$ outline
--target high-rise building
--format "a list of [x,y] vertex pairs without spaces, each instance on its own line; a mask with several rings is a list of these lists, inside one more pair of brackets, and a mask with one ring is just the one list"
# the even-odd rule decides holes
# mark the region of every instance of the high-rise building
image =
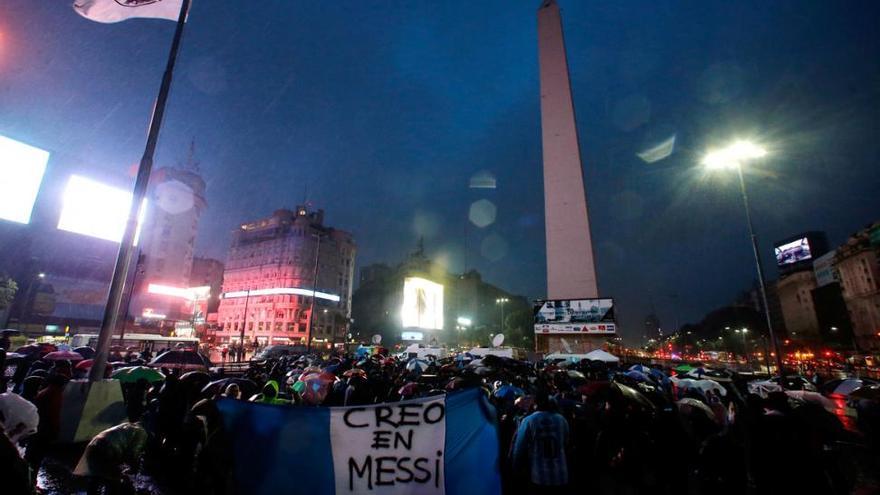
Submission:
[[205,313],[216,313],[219,307],[222,285],[224,269],[224,265],[222,261],[212,258],[194,257],[189,281],[190,287],[210,287],[210,294],[206,302]]
[[776,284],[776,291],[781,307],[782,314],[789,337],[794,340],[813,342],[818,341],[820,337],[819,323],[813,298],[812,293],[817,287],[813,269],[806,269],[782,275]]
[[[544,0],[537,12],[540,83],[540,95],[543,165],[547,271],[547,295],[549,299],[581,299],[598,297],[598,288],[583,174],[560,11],[555,0]],[[560,335],[549,333],[536,334],[536,350],[543,352],[561,351],[570,352],[584,352],[604,345],[607,335],[597,336],[581,335],[576,349]]]
[[875,223],[851,236],[845,244],[837,249],[836,259],[836,268],[839,273],[843,297],[848,310],[856,342],[861,349],[873,349],[880,348],[880,221]]
[[242,331],[246,342],[256,341],[262,344],[307,343],[310,316],[313,345],[328,346],[345,339],[351,315],[351,303],[356,247],[351,233],[323,225],[324,210],[311,211],[305,206],[298,206],[295,211],[280,209],[268,217],[242,224],[234,231],[223,274],[222,296],[218,312],[215,342],[240,342]]
[[147,211],[138,243],[139,254],[135,272],[131,279],[133,290],[128,310],[129,318],[139,322],[146,315],[162,314],[169,320],[189,320],[189,316],[181,298],[150,292],[150,285],[184,289],[195,286],[190,280],[193,262],[195,240],[200,216],[207,206],[205,195],[206,184],[199,172],[199,164],[194,155],[194,146],[191,146],[187,160],[174,167],[163,167],[153,172],[147,197]]

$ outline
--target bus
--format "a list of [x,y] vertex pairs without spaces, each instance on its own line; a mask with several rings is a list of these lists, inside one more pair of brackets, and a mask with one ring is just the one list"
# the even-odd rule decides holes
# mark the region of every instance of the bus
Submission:
[[[139,352],[145,350],[155,354],[158,351],[168,348],[183,347],[198,350],[199,344],[198,338],[192,337],[171,337],[153,334],[126,333],[121,340],[116,334],[111,338],[111,346],[120,346],[127,349],[132,348]],[[85,346],[95,348],[97,344],[98,334],[76,334],[71,337],[70,346],[74,348]]]

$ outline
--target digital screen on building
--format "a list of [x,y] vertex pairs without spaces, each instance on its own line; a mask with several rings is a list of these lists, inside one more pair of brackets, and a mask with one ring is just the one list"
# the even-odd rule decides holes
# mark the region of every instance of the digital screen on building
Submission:
[[407,328],[436,329],[442,329],[444,324],[443,317],[443,285],[418,277],[409,277],[404,280],[402,314],[402,327]]
[[563,334],[576,333],[599,334],[611,334],[616,333],[616,325],[613,299],[609,298],[599,299],[553,300],[540,301],[535,307],[535,332],[545,334]]
[[46,168],[49,156],[48,152],[0,135],[0,219],[26,224],[30,222],[31,214]]
[[[71,175],[62,197],[62,209],[57,228],[67,231],[116,242],[121,242],[132,200],[132,192],[76,175]],[[135,245],[146,209],[146,199],[142,208],[135,240]]]
[[812,257],[811,249],[807,236],[794,241],[779,245],[775,247],[775,254],[777,265],[782,266],[788,265],[811,259]]

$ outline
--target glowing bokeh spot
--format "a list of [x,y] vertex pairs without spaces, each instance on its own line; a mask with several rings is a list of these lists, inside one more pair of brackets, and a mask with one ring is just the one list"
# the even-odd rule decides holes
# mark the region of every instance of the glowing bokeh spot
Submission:
[[498,261],[505,257],[508,251],[508,244],[506,240],[497,234],[491,234],[482,239],[480,252],[483,257],[493,262]]
[[490,200],[482,199],[471,204],[469,211],[469,221],[479,228],[484,228],[495,222],[497,211],[496,207]]

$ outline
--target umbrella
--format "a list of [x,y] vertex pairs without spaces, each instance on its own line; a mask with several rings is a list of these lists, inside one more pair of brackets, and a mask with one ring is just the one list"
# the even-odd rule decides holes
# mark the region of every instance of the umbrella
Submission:
[[73,349],[73,351],[78,353],[85,359],[90,359],[94,358],[95,352],[93,348],[87,346],[78,347]]
[[797,390],[786,390],[785,394],[790,397],[799,401],[807,403],[813,403],[821,406],[826,410],[833,413],[836,409],[835,403],[831,400],[816,392]]
[[17,394],[9,393],[2,393],[0,396],[0,427],[13,443],[31,434],[36,433],[39,421],[39,415],[36,406],[29,401]]
[[675,368],[676,373],[682,374],[683,373],[687,373],[695,369],[693,366],[686,364],[682,364]]
[[630,371],[637,371],[643,373],[648,373],[650,369],[650,368],[645,366],[641,364],[636,364],[627,369]]
[[195,351],[185,350],[170,350],[158,356],[148,363],[149,367],[174,368],[188,370],[207,370],[209,363],[202,355]]
[[312,373],[305,377],[301,380],[304,385],[303,391],[301,392],[304,403],[311,405],[321,405],[332,388],[333,383],[337,380],[336,376],[330,373]]
[[581,372],[576,370],[569,370],[568,369],[567,374],[569,378],[578,379],[586,379],[585,375]]
[[409,361],[406,366],[407,370],[412,372],[421,373],[425,371],[428,368],[429,364],[426,360],[415,358]]
[[93,359],[84,359],[75,365],[75,369],[84,371],[90,369],[93,365]]
[[826,384],[823,388],[824,392],[832,396],[845,397],[850,395],[853,391],[866,385],[874,385],[878,383],[871,380],[856,378],[845,378],[847,379],[834,380]]
[[870,385],[868,386],[864,386],[851,392],[849,396],[850,399],[863,400],[876,401],[880,401],[880,385]]
[[465,381],[462,377],[455,377],[446,384],[445,387],[446,390],[451,391],[460,389],[462,385]]
[[401,387],[398,391],[398,394],[402,396],[409,396],[414,395],[418,392],[419,384],[415,382],[408,382]]
[[697,367],[687,372],[686,374],[690,376],[695,378],[700,379],[705,375],[706,375],[708,371],[706,368],[702,367]]
[[700,411],[708,417],[713,423],[717,423],[717,418],[713,410],[707,405],[699,400],[691,398],[684,398],[675,402],[675,403],[681,413],[687,414],[693,411]]
[[624,375],[636,381],[648,381],[649,379],[648,375],[640,371],[635,370],[631,370],[624,373]]
[[778,392],[783,390],[779,384],[769,380],[758,380],[747,383],[748,392],[754,394],[758,395],[763,398],[766,398],[771,392]]
[[242,397],[250,397],[258,392],[257,384],[251,380],[243,378],[225,378],[211,382],[202,388],[202,395],[212,396],[218,393],[224,393],[229,384],[234,384],[238,385]]
[[76,352],[70,351],[55,351],[47,354],[42,357],[43,360],[52,361],[79,361],[83,360],[83,356]]
[[122,368],[115,371],[111,376],[112,378],[117,379],[123,383],[134,383],[141,379],[144,379],[149,382],[155,382],[165,380],[165,375],[159,371],[155,369],[142,366]]
[[21,332],[19,330],[11,329],[2,329],[4,330],[0,330],[0,335],[5,336],[3,337],[8,337],[20,335]]
[[495,391],[493,395],[497,398],[503,400],[513,400],[519,397],[524,395],[524,391],[518,387],[511,385],[506,384],[501,386]]
[[708,391],[714,391],[722,396],[726,396],[727,392],[725,388],[716,382],[707,379],[699,380],[687,378],[683,379],[679,379],[673,376],[672,382],[675,386],[681,389],[689,389],[693,388],[698,390],[704,394]]
[[181,375],[179,380],[181,384],[191,385],[199,390],[211,382],[211,379],[207,372],[199,371],[190,371]]
[[529,411],[533,406],[535,401],[534,396],[527,395],[529,396],[524,396],[517,398],[514,402],[514,406],[518,408],[523,411]]
[[357,375],[358,376],[366,378],[367,376],[366,372],[364,370],[357,368],[353,368],[349,370],[348,370],[343,373],[343,377],[349,377]]
[[654,404],[640,392],[628,386],[615,382],[611,384],[612,389],[617,389],[623,397],[645,409],[653,411],[655,408]]

